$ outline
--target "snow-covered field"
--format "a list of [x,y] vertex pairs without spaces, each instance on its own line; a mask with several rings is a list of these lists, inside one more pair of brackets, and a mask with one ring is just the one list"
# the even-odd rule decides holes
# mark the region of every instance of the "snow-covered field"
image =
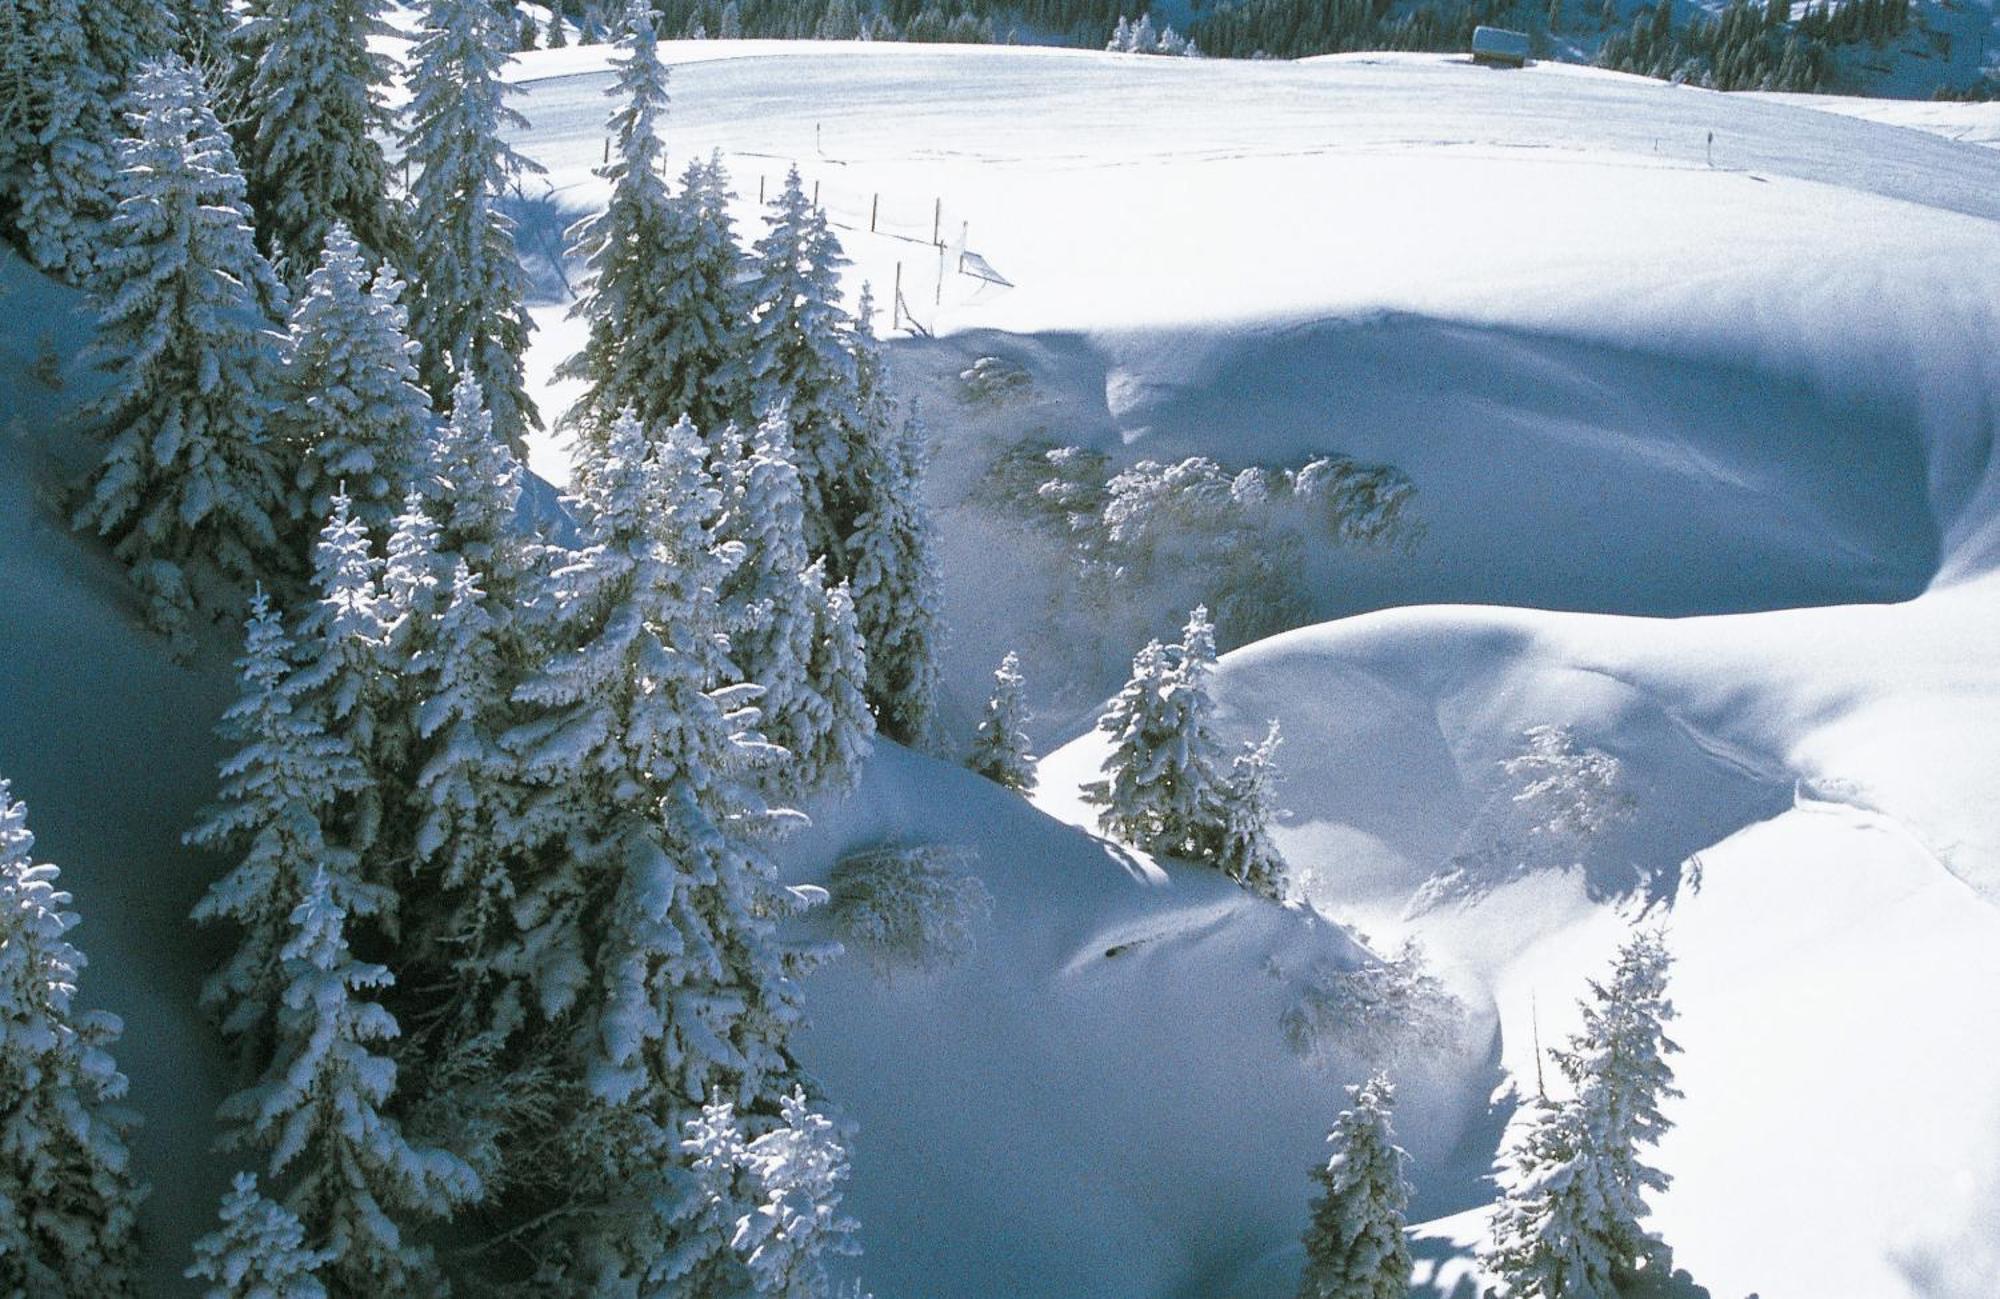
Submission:
[[[798,164],[877,293],[901,385],[932,431],[950,620],[947,721],[961,735],[1002,652],[1023,651],[1048,748],[1035,807],[949,766],[884,745],[859,793],[785,850],[797,876],[812,879],[841,848],[892,839],[972,844],[995,907],[974,959],[947,974],[884,981],[852,962],[813,977],[804,1057],[858,1128],[852,1208],[864,1224],[866,1282],[877,1295],[1289,1295],[1313,1164],[1356,1059],[1299,1060],[1279,1033],[1287,970],[1355,958],[1338,925],[1262,903],[1209,873],[1155,865],[1091,838],[1076,790],[1102,756],[1087,723],[1139,640],[1177,624],[1175,572],[1107,627],[1058,600],[1065,576],[969,496],[996,451],[1032,435],[1132,459],[1206,454],[1240,465],[1339,451],[1406,472],[1426,531],[1408,549],[1309,553],[1305,626],[1227,656],[1217,687],[1232,737],[1284,724],[1282,844],[1317,910],[1382,942],[1416,934],[1470,1011],[1463,1049],[1406,1070],[1399,1129],[1416,1158],[1419,1278],[1434,1293],[1468,1293],[1488,1171],[1511,1106],[1630,919],[1648,904],[1676,952],[1681,1082],[1656,1218],[1683,1268],[1717,1296],[1990,1297],[2000,1285],[2000,695],[2000,492],[1990,460],[2000,377],[2000,154],[1942,137],[1975,112],[1845,114],[1565,67],[1499,73],[1440,56],[1352,56],[1294,64],[1199,62],[1021,49],[708,42],[673,46],[672,162],[721,149],[749,222],[758,190]],[[31,634],[0,638],[0,760],[87,915],[91,999],[122,1010],[142,1137],[161,1292],[214,1198],[201,1156],[219,1073],[192,1002],[205,953],[180,917],[214,866],[174,844],[207,792],[220,673],[167,668],[126,619],[118,577],[69,538],[37,488],[63,477],[38,451],[88,380],[53,391],[32,376],[40,325],[71,347],[65,302],[11,264],[0,355],[0,607]],[[1537,724],[1561,724],[1623,762],[1635,811],[1573,871],[1532,873],[1469,901],[1412,906],[1498,787],[1496,764]],[[542,386],[572,346],[560,230],[603,198],[603,49],[524,56],[521,148],[549,168],[518,203],[541,297],[531,373]],[[969,405],[955,375],[988,354],[1022,365],[1034,391],[1013,405]],[[553,435],[535,444],[535,468],[560,482],[566,457]]]

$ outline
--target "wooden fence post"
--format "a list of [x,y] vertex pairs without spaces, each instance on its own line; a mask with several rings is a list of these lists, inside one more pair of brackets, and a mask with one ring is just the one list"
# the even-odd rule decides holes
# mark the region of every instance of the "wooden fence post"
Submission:
[[820,183],[817,178],[814,183],[813,196],[813,206],[817,209],[820,205]]
[[879,192],[872,195],[869,232],[875,233],[877,229],[877,220],[879,212]]
[[766,202],[765,193],[765,177],[760,174],[759,181],[759,194],[758,199],[760,206]]
[[934,201],[934,224],[933,243],[941,248],[942,244],[941,237],[941,215],[942,207],[941,196]]
[[938,246],[938,269],[937,284],[934,301],[934,306],[941,306],[942,287],[945,271],[945,249],[941,242]]

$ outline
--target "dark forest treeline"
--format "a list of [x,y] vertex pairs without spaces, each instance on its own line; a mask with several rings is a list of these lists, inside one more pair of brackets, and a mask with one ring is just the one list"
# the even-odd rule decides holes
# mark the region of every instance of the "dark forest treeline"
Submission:
[[[1210,56],[1292,58],[1366,50],[1455,52],[1468,49],[1475,26],[1489,24],[1531,30],[1543,50],[1562,32],[1605,33],[1596,62],[1606,68],[1723,89],[1826,90],[1834,83],[1838,49],[1865,43],[1879,47],[1909,30],[1914,0],[1816,0],[1795,10],[1791,0],[1734,0],[1719,13],[1699,13],[1677,25],[1671,0],[1640,8],[1625,28],[1614,0],[1438,0],[1224,0],[1210,8],[1199,3],[1188,34]],[[678,36],[892,40],[965,43],[1017,42],[1102,48],[1120,19],[1145,12],[1145,0],[656,0],[660,31]],[[567,0],[573,16],[583,18],[581,0]]]

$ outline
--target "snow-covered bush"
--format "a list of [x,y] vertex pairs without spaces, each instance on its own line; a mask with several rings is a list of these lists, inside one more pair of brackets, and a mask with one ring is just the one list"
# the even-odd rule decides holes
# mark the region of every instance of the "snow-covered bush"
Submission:
[[1569,726],[1537,725],[1524,731],[1521,749],[1498,763],[1501,779],[1462,833],[1448,868],[1425,883],[1411,903],[1413,913],[1448,899],[1475,898],[1519,877],[1541,870],[1567,871],[1582,868],[1594,839],[1632,814],[1636,806],[1618,757],[1581,742]]
[[1294,973],[1273,960],[1269,973],[1291,985],[1296,995],[1279,1020],[1289,1046],[1304,1059],[1321,1064],[1336,1050],[1348,1051],[1374,1064],[1386,1066],[1417,1056],[1451,1051],[1459,1044],[1466,1012],[1462,1003],[1428,970],[1420,948],[1411,940],[1391,955],[1346,970],[1320,960]]
[[1328,453],[1313,454],[1295,467],[1232,467],[1203,455],[1172,462],[1144,460],[1117,471],[1103,452],[1028,438],[996,455],[973,492],[976,501],[1055,540],[1075,579],[1065,585],[1098,612],[1129,603],[1167,579],[1196,583],[1173,594],[1211,607],[1224,642],[1239,645],[1305,621],[1308,590],[1301,582],[1306,547],[1333,544],[1366,549],[1409,547],[1422,535],[1412,507],[1416,489],[1398,470]]
[[[681,1274],[679,1293],[731,1293],[786,1299],[830,1299],[835,1293],[826,1268],[831,1258],[860,1255],[857,1221],[840,1210],[850,1169],[842,1126],[809,1105],[801,1087],[780,1098],[780,1122],[749,1141],[731,1103],[712,1103],[683,1125],[681,1148],[690,1158],[696,1189],[687,1218],[709,1234],[726,1237],[726,1246],[701,1274]],[[860,1295],[858,1284],[837,1293]]]
[[985,356],[976,359],[969,367],[960,373],[964,401],[975,404],[1004,405],[1024,400],[1032,396],[1034,388],[1032,378],[1022,366],[995,356]]
[[881,848],[850,856],[838,864],[830,881],[832,920],[841,939],[866,957],[875,972],[887,978],[902,969],[930,973],[949,968],[972,954],[978,927],[991,915],[992,897],[980,880],[969,872],[975,858],[969,848],[932,844]]
[[1540,724],[1524,732],[1525,747],[1500,765],[1516,786],[1511,801],[1524,813],[1526,834],[1566,845],[1583,843],[1631,813],[1631,799],[1622,788],[1622,766],[1616,757],[1599,749],[1580,746],[1571,728]]
[[305,1243],[305,1228],[296,1215],[259,1192],[255,1175],[239,1171],[220,1206],[220,1227],[194,1243],[195,1262],[184,1273],[190,1279],[209,1283],[203,1292],[205,1299],[325,1299],[326,1291],[316,1272],[329,1260],[329,1251],[311,1249]]

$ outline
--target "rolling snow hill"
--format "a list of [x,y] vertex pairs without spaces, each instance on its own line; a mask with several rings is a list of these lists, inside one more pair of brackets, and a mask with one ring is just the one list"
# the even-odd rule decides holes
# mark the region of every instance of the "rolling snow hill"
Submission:
[[[1339,452],[1406,473],[1424,531],[1404,548],[1308,547],[1298,628],[1226,657],[1218,688],[1232,735],[1284,723],[1284,844],[1314,908],[1383,942],[1413,933],[1470,1012],[1460,1050],[1406,1071],[1400,1129],[1416,1157],[1424,1292],[1469,1294],[1487,1172],[1512,1104],[1632,914],[1665,922],[1677,955],[1681,1085],[1657,1220],[1695,1281],[1720,1296],[1983,1297],[2000,1285],[2000,817],[2000,690],[1988,650],[2000,628],[2000,510],[1990,460],[2000,352],[2000,154],[1893,124],[1568,67],[1499,74],[1442,56],[1354,56],[1295,64],[1197,62],[1024,49],[708,42],[663,47],[676,65],[672,160],[721,149],[750,222],[758,190],[798,163],[878,296],[900,383],[932,430],[953,642],[946,722],[961,737],[1002,652],[1022,649],[1049,745],[1081,733],[1141,638],[1170,631],[1206,575],[1168,562],[1113,610],[1078,605],[1061,555],[983,502],[976,487],[995,455],[1032,437],[1104,453],[1111,465],[1203,454],[1240,466]],[[877,1295],[1289,1295],[1313,1162],[1356,1058],[1299,1059],[1279,1031],[1291,972],[1361,959],[1341,925],[1259,902],[1205,873],[1133,857],[1069,826],[1101,751],[1087,732],[1047,758],[1035,807],[936,761],[883,745],[860,792],[785,850],[797,878],[818,878],[839,850],[889,840],[970,844],[995,906],[972,960],[947,974],[884,980],[848,961],[811,979],[805,1057],[858,1129],[853,1209],[864,1223],[862,1274]],[[52,494],[74,467],[73,412],[90,379],[43,382],[39,321],[63,355],[83,337],[74,304],[9,263],[0,362],[0,592],[25,633],[1,641],[0,763],[79,898],[92,1001],[124,1012],[141,1141],[160,1294],[209,1214],[222,1166],[203,1154],[223,1070],[192,1002],[207,953],[181,917],[212,869],[174,838],[209,793],[227,638],[198,670],[173,669],[134,629],[117,574],[64,531]],[[1498,788],[1495,764],[1538,724],[1563,724],[1625,764],[1635,813],[1571,871],[1541,870],[1463,902],[1418,902]],[[524,56],[521,148],[550,169],[518,202],[541,296],[532,370],[552,411],[567,398],[547,377],[574,342],[559,232],[601,199],[605,49]],[[957,375],[990,355],[1028,376],[1016,401],[973,402]],[[560,482],[563,446],[539,441],[534,466]]]

